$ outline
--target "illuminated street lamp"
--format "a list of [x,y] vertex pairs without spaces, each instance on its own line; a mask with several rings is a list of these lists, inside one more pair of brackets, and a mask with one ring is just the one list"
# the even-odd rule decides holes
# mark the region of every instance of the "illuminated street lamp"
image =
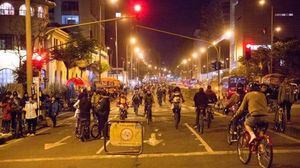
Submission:
[[195,60],[198,56],[198,55],[195,51],[193,54],[192,52],[192,56]]
[[267,3],[266,2],[265,0],[259,0],[259,5],[263,6]]
[[115,4],[119,1],[117,0],[110,0],[110,3]]
[[200,49],[200,53],[202,54],[206,52],[206,48],[202,47]]
[[141,51],[142,50],[138,47],[135,47],[134,50],[135,53],[140,53]]
[[224,36],[226,39],[230,39],[232,37],[233,33],[231,30],[227,30],[224,35]]
[[279,26],[278,25],[275,29],[276,32],[278,33],[282,31],[282,28]]
[[182,64],[187,64],[188,61],[185,59],[182,61]]
[[131,37],[130,39],[130,43],[133,45],[136,44],[137,41],[135,37]]

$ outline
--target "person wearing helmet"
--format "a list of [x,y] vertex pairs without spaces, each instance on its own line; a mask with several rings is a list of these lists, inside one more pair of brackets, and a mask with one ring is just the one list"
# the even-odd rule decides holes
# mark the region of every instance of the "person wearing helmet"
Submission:
[[261,92],[259,84],[255,83],[250,83],[249,86],[250,92],[249,92],[245,95],[243,100],[238,110],[234,116],[232,121],[236,121],[245,113],[243,112],[247,112],[244,125],[246,130],[250,135],[250,139],[249,143],[251,143],[256,137],[253,130],[253,127],[260,123],[267,123],[266,119],[267,113],[267,102],[265,94]]
[[239,105],[242,101],[245,95],[244,85],[240,83],[238,83],[237,86],[236,92],[234,92],[226,104],[224,109],[224,113],[227,115],[228,114],[230,110],[229,109],[235,105],[236,105],[240,106]]

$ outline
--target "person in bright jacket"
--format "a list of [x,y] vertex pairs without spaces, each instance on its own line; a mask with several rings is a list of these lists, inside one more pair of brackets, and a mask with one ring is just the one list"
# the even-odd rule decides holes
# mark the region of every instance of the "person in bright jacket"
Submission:
[[37,104],[30,95],[29,99],[30,100],[26,102],[24,109],[25,113],[25,117],[28,127],[28,132],[27,136],[34,136],[36,132],[37,120],[37,111],[36,113],[37,108]]
[[0,106],[2,109],[3,116],[2,117],[2,132],[5,133],[9,133],[10,131],[10,127],[11,117],[12,119],[11,114],[11,108],[12,110],[11,105],[10,98],[6,97],[5,97],[0,105]]

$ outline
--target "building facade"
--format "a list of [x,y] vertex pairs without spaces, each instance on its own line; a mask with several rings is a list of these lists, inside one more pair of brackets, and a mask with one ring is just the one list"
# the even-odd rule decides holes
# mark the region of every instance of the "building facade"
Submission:
[[[0,22],[2,25],[0,28],[0,85],[4,85],[15,82],[13,71],[21,65],[24,60],[26,60],[25,37],[25,20],[26,8],[24,2],[26,1],[18,0],[0,0]],[[48,9],[55,6],[55,4],[49,1],[45,0],[32,0],[31,3],[32,29],[32,33],[33,43],[35,47],[39,47],[42,44],[40,39],[42,31],[46,28],[47,24],[48,16]]]

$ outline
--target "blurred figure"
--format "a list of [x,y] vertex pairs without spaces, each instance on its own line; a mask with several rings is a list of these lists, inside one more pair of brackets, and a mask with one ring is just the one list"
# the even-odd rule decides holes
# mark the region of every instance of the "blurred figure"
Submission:
[[289,84],[287,78],[286,78],[280,86],[279,88],[278,97],[278,103],[281,107],[282,108],[286,110],[287,114],[287,122],[290,122],[291,120],[291,107],[294,101],[294,98],[292,86]]
[[59,103],[57,99],[53,96],[52,96],[48,106],[48,115],[51,119],[53,124],[52,125],[53,127],[57,127],[56,126],[57,121],[56,118],[59,112]]
[[37,120],[37,112],[36,114],[37,107],[37,103],[33,100],[34,99],[30,96],[28,101],[26,103],[24,109],[25,113],[25,117],[28,127],[28,131],[27,136],[34,136],[36,132]]

